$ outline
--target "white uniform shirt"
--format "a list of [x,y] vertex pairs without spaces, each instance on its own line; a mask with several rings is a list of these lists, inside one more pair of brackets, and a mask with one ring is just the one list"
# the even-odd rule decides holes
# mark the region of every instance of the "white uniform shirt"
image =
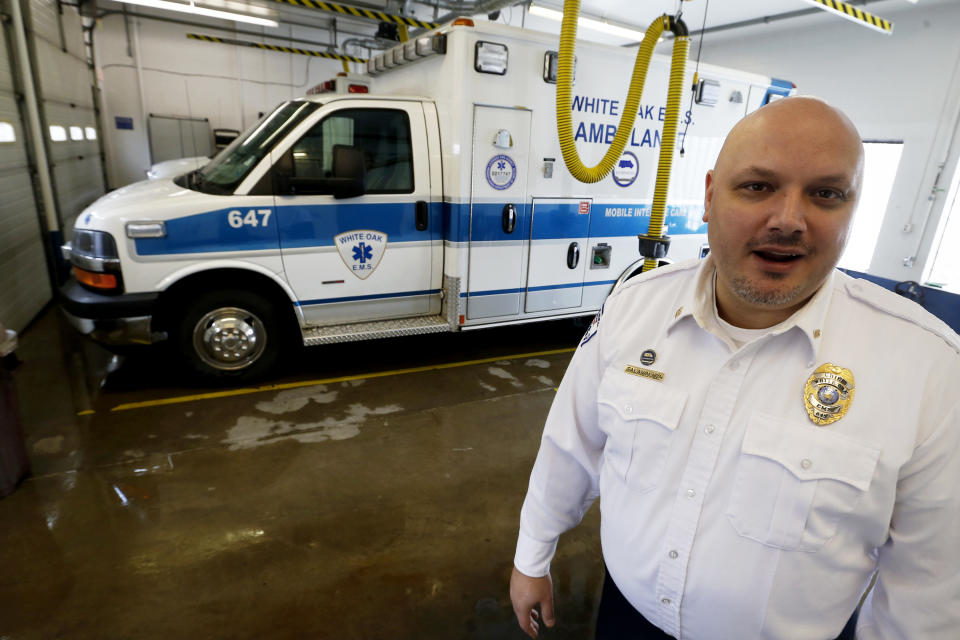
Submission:
[[[824,640],[838,635],[878,568],[879,578],[860,614],[857,638],[960,639],[960,337],[912,302],[835,270],[815,296],[786,322],[738,350],[717,324],[713,306],[713,262],[708,260],[674,265],[632,279],[610,297],[573,357],[548,416],[523,508],[515,566],[529,577],[546,575],[560,534],[576,525],[597,495],[601,495],[601,540],[608,571],[625,596],[646,618],[678,639],[774,638]],[[846,415],[831,425],[815,426],[804,407],[804,386],[815,369],[828,362],[852,371],[855,393]],[[656,352],[652,364],[641,361],[646,349]]]

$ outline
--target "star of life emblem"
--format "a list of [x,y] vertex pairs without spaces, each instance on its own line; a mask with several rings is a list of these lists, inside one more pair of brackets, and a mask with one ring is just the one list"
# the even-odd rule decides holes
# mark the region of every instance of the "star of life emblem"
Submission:
[[362,229],[348,231],[334,236],[334,242],[340,256],[348,269],[356,276],[361,279],[366,279],[375,271],[386,251],[388,238],[387,234],[379,231]]
[[848,411],[853,399],[855,387],[853,374],[850,370],[829,363],[825,363],[816,369],[807,380],[804,389],[804,402],[807,413],[812,422],[820,426],[824,426],[834,423],[843,417]]

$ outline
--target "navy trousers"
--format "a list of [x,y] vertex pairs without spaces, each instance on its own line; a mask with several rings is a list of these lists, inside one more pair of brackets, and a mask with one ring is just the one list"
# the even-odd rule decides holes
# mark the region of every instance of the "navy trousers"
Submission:
[[[595,636],[595,640],[670,640],[674,637],[667,634],[651,623],[628,602],[610,577],[606,572],[599,608]],[[857,617],[857,611],[852,616],[836,640],[853,640]],[[729,640],[749,640],[747,639],[725,639]]]

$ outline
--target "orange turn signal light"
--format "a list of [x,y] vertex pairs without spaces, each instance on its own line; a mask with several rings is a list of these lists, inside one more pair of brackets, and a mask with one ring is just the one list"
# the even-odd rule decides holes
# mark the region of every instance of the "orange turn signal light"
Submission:
[[91,272],[74,266],[73,271],[74,275],[78,282],[95,288],[104,289],[116,289],[118,285],[116,276],[111,274]]

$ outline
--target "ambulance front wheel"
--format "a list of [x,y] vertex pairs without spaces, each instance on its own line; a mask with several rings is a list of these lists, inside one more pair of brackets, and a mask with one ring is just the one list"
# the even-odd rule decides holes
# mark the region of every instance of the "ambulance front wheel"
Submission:
[[216,379],[247,380],[258,377],[270,370],[279,359],[282,343],[279,330],[280,323],[273,305],[265,298],[255,292],[239,290],[219,290],[202,294],[192,301],[182,315],[177,332],[178,346],[189,367],[203,378]]

